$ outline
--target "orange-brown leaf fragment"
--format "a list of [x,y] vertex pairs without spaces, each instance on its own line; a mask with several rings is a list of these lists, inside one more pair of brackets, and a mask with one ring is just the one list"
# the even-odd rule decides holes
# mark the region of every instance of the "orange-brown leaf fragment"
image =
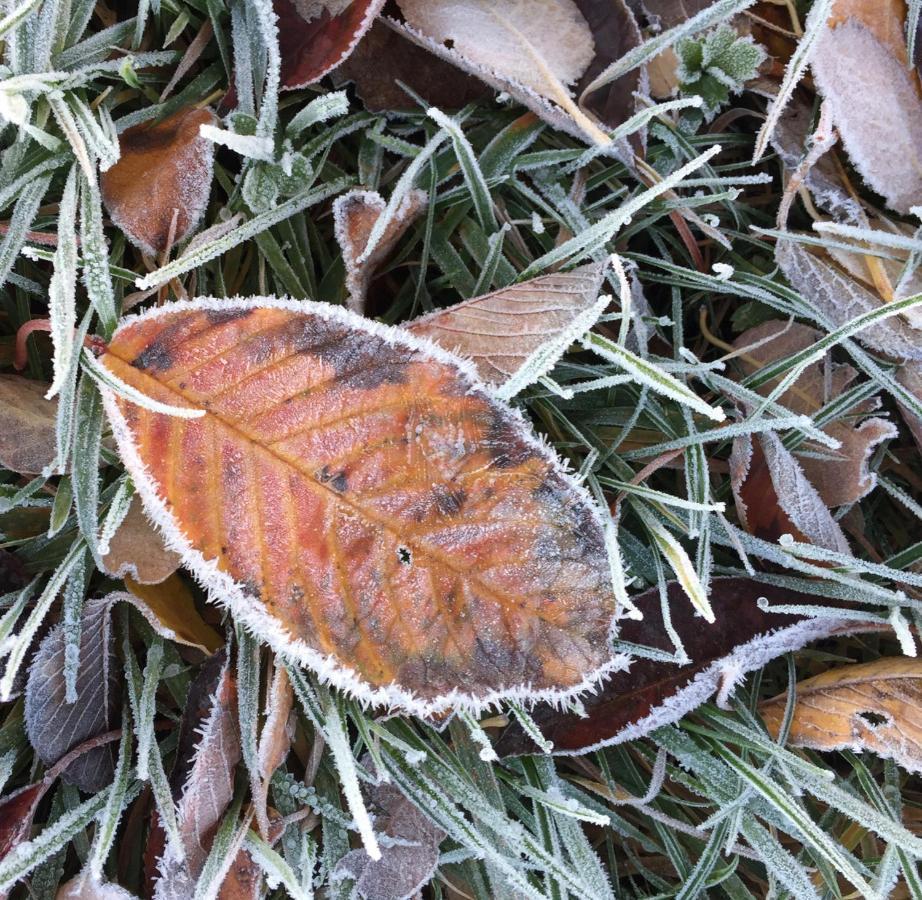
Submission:
[[[788,739],[791,744],[826,751],[848,748],[858,751],[870,751],[892,759],[911,771],[922,772],[922,725],[918,713],[922,695],[922,660],[897,657],[832,669],[798,684],[793,718]],[[786,694],[762,703],[760,711],[770,731],[777,735],[785,711]]]
[[57,408],[57,400],[44,399],[49,385],[15,375],[2,375],[0,379],[0,405],[4,412],[4,427],[0,432],[0,466],[21,474],[38,474],[55,461],[55,428]]
[[150,515],[185,548],[184,561],[217,599],[277,649],[304,662],[331,682],[368,700],[421,713],[486,704],[502,696],[551,697],[586,689],[614,665],[609,648],[614,602],[602,525],[591,501],[517,415],[486,392],[469,366],[395,328],[385,328],[332,306],[257,298],[249,301],[199,300],[150,311],[119,328],[101,361],[117,376],[154,399],[206,411],[199,419],[158,414],[103,392],[120,451]]
[[208,109],[184,108],[161,122],[143,123],[128,129],[120,137],[121,156],[118,162],[99,177],[102,197],[111,218],[140,249],[152,255],[168,249],[175,214],[176,220],[173,242],[179,241],[195,227],[204,212],[211,188],[214,144],[199,135],[200,125],[213,123],[214,117]]
[[152,585],[161,583],[176,571],[180,564],[179,556],[165,546],[162,539],[142,511],[140,502],[135,498],[132,502],[127,515],[110,541],[109,549],[102,560],[105,571],[112,576],[119,578],[129,575],[139,584]]

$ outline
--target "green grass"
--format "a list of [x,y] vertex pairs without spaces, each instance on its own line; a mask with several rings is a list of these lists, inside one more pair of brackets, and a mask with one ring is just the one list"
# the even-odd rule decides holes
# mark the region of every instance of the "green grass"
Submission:
[[[649,123],[647,162],[666,178],[698,159],[668,197],[648,189],[623,165],[536,121],[522,129],[523,108],[491,99],[460,111],[447,131],[423,110],[384,117],[365,112],[356,97],[326,120],[305,111],[326,88],[273,94],[272,73],[254,63],[252,77],[271,91],[250,111],[254,133],[288,140],[312,175],[262,211],[245,186],[255,171],[274,178],[272,166],[220,147],[205,228],[240,212],[238,229],[150,276],[140,256],[106,220],[107,260],[70,300],[51,276],[73,270],[77,253],[106,252],[97,233],[82,231],[79,251],[67,183],[81,184],[90,219],[104,217],[85,153],[104,153],[114,129],[213,98],[228,86],[235,36],[223,0],[162,0],[148,14],[133,62],[111,61],[100,46],[130,47],[137,31],[124,4],[108,36],[88,0],[47,0],[5,34],[5,78],[30,76],[33,133],[0,132],[0,215],[11,226],[0,242],[0,356],[8,373],[16,329],[59,303],[60,339],[73,349],[68,369],[52,373],[50,344],[33,340],[25,375],[61,381],[60,457],[73,459],[72,475],[33,479],[0,471],[0,543],[36,582],[23,602],[14,591],[0,601],[9,614],[5,660],[29,664],[29,632],[78,613],[83,600],[121,587],[94,568],[87,550],[126,483],[123,468],[110,448],[94,382],[80,364],[73,326],[107,337],[126,294],[176,276],[198,296],[277,295],[344,303],[344,267],[333,234],[330,199],[354,184],[391,196],[414,185],[429,193],[429,212],[407,233],[374,281],[368,314],[393,324],[530,275],[619,252],[642,286],[649,308],[640,316],[649,336],[625,367],[622,341],[607,355],[576,346],[550,375],[514,399],[594,491],[629,482],[657,453],[680,447],[682,466],[659,468],[644,486],[692,502],[692,510],[662,503],[648,492],[631,492],[622,503],[620,553],[629,593],[675,578],[668,548],[678,543],[690,564],[685,577],[706,586],[716,575],[747,574],[740,545],[756,575],[817,596],[847,598],[872,613],[900,608],[915,627],[921,621],[914,593],[863,563],[876,562],[907,572],[922,560],[918,505],[899,498],[919,495],[922,467],[905,429],[871,461],[892,488],[876,490],[861,502],[863,541],[849,567],[793,557],[741,530],[707,507],[732,500],[725,466],[733,434],[754,429],[777,412],[713,423],[672,384],[731,414],[739,391],[710,365],[745,326],[791,316],[839,338],[832,353],[856,366],[865,397],[877,393],[897,421],[890,367],[837,330],[776,271],[772,243],[752,228],[772,229],[780,196],[780,163],[769,153],[753,166],[757,118],[742,118],[716,133],[682,131],[667,111]],[[870,891],[884,897],[898,877],[912,897],[922,897],[917,840],[908,840],[920,816],[920,782],[902,768],[869,754],[816,754],[771,742],[758,720],[757,703],[831,664],[900,654],[894,637],[874,635],[831,641],[770,664],[744,680],[726,711],[710,704],[643,739],[575,758],[538,756],[495,761],[481,759],[478,726],[455,719],[442,732],[409,717],[380,720],[354,702],[328,693],[308,672],[297,675],[299,714],[295,749],[274,780],[269,802],[286,816],[307,805],[313,812],[275,847],[300,880],[303,860],[317,858],[316,888],[347,898],[351,884],[328,880],[338,861],[359,839],[340,788],[344,767],[367,777],[359,761],[366,752],[447,834],[427,897],[844,897]],[[144,848],[153,800],[127,761],[112,791],[92,797],[58,781],[38,808],[25,878],[13,896],[49,898],[92,857],[111,880],[142,896]],[[135,696],[120,749],[148,742],[157,805],[168,803],[168,789],[155,773],[172,771],[184,696],[201,667],[201,656],[162,644],[139,615],[121,610],[116,617],[116,646]],[[0,706],[0,766],[5,794],[39,779],[44,770],[25,737],[22,696]],[[179,56],[167,34],[186,45],[210,16],[217,34],[165,104],[157,100]],[[670,215],[685,208],[707,218],[720,242],[691,227],[706,266],[701,271]],[[245,714],[254,722],[267,650],[256,650]],[[564,398],[561,388],[625,373],[633,380]],[[27,229],[59,235],[58,251],[24,250]],[[802,441],[814,426],[788,418],[776,427],[789,447]],[[320,734],[328,744],[313,775],[308,753]],[[268,57],[258,29],[247,34],[255,61]],[[229,847],[241,810],[236,804],[221,829]],[[201,612],[220,630],[221,614],[196,594]],[[763,99],[744,92],[733,104],[762,111]],[[96,126],[63,127],[85,108]],[[829,407],[813,418],[818,425],[844,413]],[[19,875],[0,859],[0,881]],[[712,270],[716,262],[733,267],[729,279]],[[607,321],[609,335],[623,326],[617,314]],[[775,375],[792,371],[799,359],[778,365]],[[808,229],[805,211],[795,204],[794,217]],[[119,823],[108,847],[99,836]]]

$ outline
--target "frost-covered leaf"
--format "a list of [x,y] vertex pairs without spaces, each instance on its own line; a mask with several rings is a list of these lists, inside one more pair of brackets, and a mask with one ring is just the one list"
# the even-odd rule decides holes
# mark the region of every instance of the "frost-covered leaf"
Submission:
[[21,474],[39,474],[56,460],[56,432],[57,400],[45,400],[48,384],[13,375],[2,375],[0,379],[0,404],[4,412],[4,426],[0,431],[0,466]]
[[[922,362],[915,361],[905,363],[899,367],[896,374],[899,383],[922,402]],[[922,450],[922,419],[910,410],[901,405],[900,410],[921,452]]]
[[120,596],[130,602],[139,610],[162,637],[199,649],[208,654],[213,653],[224,644],[224,639],[206,623],[196,609],[194,600],[188,586],[175,572],[159,583],[150,585],[136,582],[129,576],[124,578],[129,594]]
[[197,225],[205,210],[211,189],[214,144],[199,135],[200,125],[213,123],[214,117],[209,109],[186,107],[160,122],[144,123],[131,127],[120,135],[121,157],[114,166],[99,176],[102,197],[111,218],[139,248],[151,255],[162,253],[168,247],[172,230],[173,243],[180,241]]
[[136,896],[125,889],[113,883],[95,880],[88,874],[82,873],[60,887],[56,896],[56,900],[137,900]]
[[428,338],[446,349],[474,363],[481,378],[488,383],[499,385],[507,381],[538,348],[567,329],[579,315],[592,308],[599,296],[603,278],[603,266],[592,264],[564,273],[555,273],[534,278],[435,312],[407,323],[404,327],[415,335]]
[[[918,713],[922,695],[922,661],[903,657],[885,657],[872,662],[834,668],[797,684],[794,711],[788,736],[789,744],[827,751],[849,748],[859,752],[869,751],[894,760],[909,771],[922,773],[922,725]],[[761,704],[760,711],[770,731],[777,733],[785,712],[787,697],[786,693]]]
[[[112,643],[110,625],[111,599],[90,599],[84,605],[80,624],[79,659],[76,682],[76,702],[67,704],[64,668],[65,656],[64,624],[55,626],[42,641],[30,667],[25,696],[25,723],[29,740],[41,760],[47,765],[53,765],[71,749],[84,741],[114,728],[118,718],[119,700],[119,683],[112,660]],[[64,771],[62,778],[89,792],[98,791],[110,783],[115,769],[114,751],[109,744],[89,750],[79,757]]]
[[[829,320],[834,327],[840,327],[858,316],[879,308],[882,302],[880,298],[830,262],[813,253],[795,240],[778,240],[775,252],[776,260],[791,284]],[[893,316],[874,323],[857,334],[858,339],[872,349],[897,359],[922,359],[922,345],[914,329],[899,316]]]
[[592,79],[620,56],[640,43],[640,33],[633,15],[624,3],[605,0],[518,0],[500,5],[482,0],[398,0],[406,23],[392,22],[402,33],[433,53],[471,73],[499,91],[507,92],[555,127],[603,145],[610,142],[599,121],[611,129],[622,123],[634,111],[634,93],[640,86],[640,73],[633,72],[600,90],[587,94],[581,104],[576,102]]
[[388,222],[383,233],[368,258],[362,258],[374,225],[387,209],[387,202],[375,191],[354,190],[336,199],[333,206],[335,235],[341,249],[346,272],[346,286],[349,294],[348,307],[359,313],[364,313],[369,282],[380,265],[407,230],[426,209],[428,197],[424,191],[411,189],[402,200]]
[[264,838],[268,839],[268,821],[267,800],[270,781],[274,773],[285,760],[291,747],[292,732],[289,720],[293,704],[293,690],[285,668],[281,665],[276,665],[268,694],[266,720],[259,738],[258,751],[258,766],[261,783],[254,787],[254,804],[257,808],[256,815]]
[[565,474],[552,452],[534,437],[523,420],[481,388],[472,369],[397,328],[385,328],[334,307],[261,298],[229,301],[201,300],[154,309],[120,327],[101,363],[151,397],[207,411],[203,417],[183,419],[152,412],[102,389],[120,452],[149,513],[161,525],[216,601],[230,605],[236,617],[276,648],[365,699],[420,712],[479,705],[502,696],[558,696],[587,688],[613,664],[607,642],[615,608],[602,524],[590,498]]
[[[710,584],[709,600],[715,613],[715,624],[707,625],[686,601],[679,582],[668,583],[668,601],[673,625],[690,659],[685,663],[636,657],[627,670],[618,672],[606,681],[600,692],[583,700],[587,717],[541,705],[531,713],[545,738],[553,742],[555,754],[579,754],[601,746],[632,741],[655,729],[676,721],[710,698],[715,692],[728,693],[743,675],[766,664],[770,660],[832,634],[845,633],[857,627],[855,623],[833,617],[811,618],[763,611],[756,602],[764,597],[772,604],[816,603],[817,598],[743,578],[714,578]],[[631,599],[643,613],[643,621],[624,620],[618,639],[673,654],[674,648],[662,622],[658,587]],[[504,756],[536,752],[535,746],[517,723],[504,730],[495,747]]]
[[[835,126],[855,167],[870,186],[885,198],[890,207],[905,214],[922,200],[922,97],[916,75],[906,64],[905,45],[902,40],[903,3],[885,3],[843,2],[834,5],[834,13],[817,42],[811,61],[815,82],[821,94],[830,105]],[[891,38],[895,27],[898,43]]]
[[766,540],[773,541],[788,533],[799,540],[842,553],[850,554],[848,542],[840,527],[797,461],[774,432],[765,432],[754,437],[742,436],[734,440],[731,462],[731,484],[739,516],[748,531]]
[[385,0],[354,0],[348,3],[307,0],[274,0],[273,7],[279,19],[279,49],[281,57],[281,83],[284,89],[294,89],[314,83],[346,60],[379,13]]
[[180,565],[179,555],[166,548],[159,533],[150,523],[143,511],[139,500],[134,497],[127,515],[110,541],[109,551],[102,559],[104,570],[113,577],[122,578],[127,575],[140,584],[158,584],[168,578]]
[[[382,854],[380,859],[374,861],[364,849],[352,850],[340,860],[333,874],[334,882],[349,877],[355,881],[355,891],[362,900],[394,900],[414,897],[430,880],[438,863],[440,844],[446,833],[431,821],[423,812],[392,783],[381,783],[370,785],[365,791],[367,804],[374,818],[376,830],[382,838]],[[363,763],[369,768],[371,759],[366,757]]]
[[[215,828],[221,820],[233,797],[235,768],[240,759],[240,741],[237,722],[237,698],[235,681],[229,658],[225,655],[213,694],[208,700],[207,712],[196,728],[194,737],[197,741],[178,804],[178,821],[182,845],[182,857],[169,842],[159,864],[160,875],[154,895],[159,900],[189,896],[206,860]],[[186,739],[194,736],[185,731]]]
[[457,109],[486,96],[490,89],[483,83],[408,39],[400,28],[385,16],[376,21],[345,62],[331,74],[337,84],[351,81],[367,109],[371,111],[416,110],[417,103],[401,84],[433,106],[446,110]]
[[41,781],[24,787],[0,799],[0,861],[4,858],[21,842],[28,839],[37,807],[48,788],[48,783]]
[[[866,418],[856,423],[879,403],[865,403],[860,408],[848,410],[849,418],[835,421],[823,428],[824,432],[842,444],[840,448],[819,447],[809,440],[802,444],[795,456],[811,484],[816,488],[825,505],[833,507],[855,503],[870,492],[876,484],[876,476],[868,471],[868,462],[873,451],[881,442],[896,436],[895,425],[882,418]],[[793,355],[813,345],[822,336],[820,332],[805,325],[774,320],[744,331],[733,344],[736,349],[744,351],[737,361],[745,374],[750,375],[766,365]],[[791,387],[775,399],[793,412],[813,416],[827,402],[838,397],[851,383],[858,374],[850,365],[834,363],[828,359],[807,367]],[[766,396],[777,386],[777,379],[758,386],[758,392]],[[830,367],[827,397],[825,371]]]

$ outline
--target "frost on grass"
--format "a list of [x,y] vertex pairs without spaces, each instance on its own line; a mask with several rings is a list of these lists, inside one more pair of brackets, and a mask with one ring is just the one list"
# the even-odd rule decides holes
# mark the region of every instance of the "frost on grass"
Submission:
[[[31,664],[25,695],[25,720],[28,737],[38,756],[48,765],[54,764],[73,747],[114,727],[119,703],[118,679],[111,663],[110,600],[88,600],[84,607],[80,631],[80,663],[76,681],[76,702],[66,702],[65,667],[65,638],[63,625],[56,625],[43,640]],[[63,772],[63,777],[86,791],[97,791],[110,783],[115,766],[112,748],[107,745],[89,751],[78,758]]]
[[[423,714],[466,706],[480,708],[507,696],[526,700],[561,698],[588,690],[615,664],[606,645],[613,624],[614,602],[602,525],[593,502],[519,415],[486,393],[467,363],[400,329],[383,327],[333,306],[262,299],[176,303],[124,322],[101,363],[160,401],[182,399],[209,410],[201,419],[168,418],[184,435],[182,464],[159,449],[159,414],[103,392],[119,449],[149,513],[216,601],[231,605],[237,619],[275,647],[365,700]],[[347,426],[325,424],[332,410],[337,422],[346,408],[355,412]],[[518,598],[514,618],[502,597]],[[297,399],[313,386],[309,401]]]

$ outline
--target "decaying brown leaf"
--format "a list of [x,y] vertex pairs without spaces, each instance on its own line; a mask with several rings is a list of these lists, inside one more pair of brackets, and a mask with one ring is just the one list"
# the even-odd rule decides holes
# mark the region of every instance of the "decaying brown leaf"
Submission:
[[139,248],[152,255],[164,252],[171,242],[181,241],[198,223],[206,208],[211,186],[214,144],[198,134],[200,126],[215,121],[211,110],[187,107],[160,122],[141,124],[128,129],[120,135],[121,156],[118,162],[99,177],[103,200],[112,219]]
[[159,864],[161,876],[156,886],[155,897],[164,900],[192,895],[194,885],[206,860],[215,829],[233,798],[235,769],[241,755],[237,718],[236,683],[226,655],[208,711],[198,730],[199,738],[178,805],[178,823],[183,846],[184,858],[169,842]]
[[[788,739],[791,744],[823,751],[842,750],[869,751],[894,760],[909,771],[922,772],[922,722],[918,713],[922,698],[922,660],[903,657],[894,657],[832,669],[797,684],[795,708]],[[787,696],[781,695],[761,704],[760,711],[770,731],[777,735],[784,713]]]
[[[804,442],[795,457],[826,506],[835,507],[857,502],[874,488],[877,478],[867,470],[868,460],[878,444],[897,435],[896,427],[890,422],[880,418],[864,418],[878,403],[866,403],[861,408],[849,410],[850,419],[840,419],[824,427],[824,432],[841,443],[840,449],[819,446],[809,441]],[[798,323],[770,321],[743,332],[733,344],[736,349],[744,352],[736,359],[744,374],[749,375],[766,365],[793,355],[813,345],[822,336],[819,331]],[[812,416],[827,402],[840,395],[858,374],[850,365],[832,363],[828,358],[809,366],[789,389],[776,400],[793,412]],[[777,385],[777,379],[759,386],[758,392],[767,396]],[[828,394],[826,368],[829,367]]]
[[[29,837],[35,813],[38,805],[48,788],[48,782],[42,781],[23,787],[0,799],[0,861],[19,844]],[[4,893],[0,892],[0,896],[8,896]]]
[[488,383],[499,385],[507,381],[535,350],[566,329],[581,314],[592,308],[598,299],[603,279],[604,266],[591,263],[565,273],[555,273],[535,278],[421,317],[405,325],[406,329],[415,335],[431,339],[446,349],[474,362],[481,378]]
[[341,248],[346,272],[346,286],[349,293],[348,307],[359,313],[364,313],[368,284],[375,272],[413,222],[425,211],[428,200],[427,193],[414,189],[407,193],[369,257],[360,261],[373,227],[386,208],[386,201],[376,191],[352,190],[334,201],[334,225],[336,238]]
[[922,200],[922,96],[916,72],[908,67],[904,32],[905,5],[899,0],[886,0],[882,3],[865,0],[838,0],[811,57],[811,64],[817,88],[831,107],[833,119],[852,162],[868,184],[883,197],[891,208],[905,214]]
[[135,497],[132,501],[128,514],[110,541],[109,551],[102,559],[104,570],[113,577],[122,578],[128,575],[137,583],[147,585],[160,584],[180,567],[180,558],[176,553],[166,548],[160,535],[152,526],[144,513],[139,500]]
[[[685,663],[639,658],[632,660],[629,668],[611,675],[598,693],[584,698],[585,716],[546,705],[536,707],[532,714],[544,737],[553,743],[553,753],[562,755],[586,753],[601,746],[618,744],[638,739],[653,730],[675,722],[717,693],[725,698],[746,673],[764,666],[768,661],[831,635],[864,630],[865,624],[829,616],[811,618],[767,611],[757,605],[764,596],[772,606],[783,604],[815,604],[818,598],[744,578],[713,578],[708,595],[715,614],[716,624],[706,625],[686,601],[679,582],[669,582],[667,595],[672,623],[689,657]],[[643,614],[643,620],[624,619],[619,636],[621,640],[670,652],[675,650],[663,625],[659,589],[655,587],[631,599]],[[494,747],[503,756],[537,752],[535,745],[517,722],[505,728]]]
[[1,375],[0,380],[0,407],[4,412],[4,426],[0,431],[0,466],[21,474],[39,474],[54,462],[56,457],[56,444],[55,431],[57,400],[46,400],[45,395],[50,385],[16,375]]
[[120,886],[107,882],[102,882],[94,879],[88,875],[80,874],[60,887],[56,895],[56,900],[137,900],[136,896]]
[[124,579],[129,594],[122,596],[141,612],[160,635],[170,640],[200,649],[210,655],[224,645],[224,639],[204,622],[197,610],[190,589],[175,572],[158,584],[150,585],[136,582],[128,575]]
[[[899,367],[896,374],[900,384],[922,402],[922,362],[916,361],[905,363]],[[911,432],[918,447],[922,452],[922,419],[906,407],[901,405],[900,409],[904,419]]]
[[[834,264],[796,241],[783,239],[777,242],[775,253],[776,260],[787,278],[835,327],[840,327],[860,315],[878,308],[882,302],[879,295],[870,291]],[[903,317],[893,315],[862,330],[856,337],[870,348],[898,360],[922,359],[922,345],[916,332]]]
[[[334,881],[350,878],[355,879],[355,891],[362,900],[390,900],[413,897],[430,881],[438,862],[440,844],[446,833],[431,820],[393,784],[382,782],[365,789],[370,810],[374,814],[376,831],[392,839],[382,844],[382,854],[380,860],[372,860],[364,849],[353,850],[342,858],[333,874]],[[362,763],[367,767],[374,769],[367,755]]]
[[259,739],[258,754],[259,775],[261,780],[257,779],[252,791],[256,819],[263,837],[268,840],[269,836],[269,821],[267,807],[268,792],[272,776],[288,755],[292,737],[289,720],[293,704],[293,691],[285,668],[281,665],[276,665],[270,686],[266,706],[268,714]]

